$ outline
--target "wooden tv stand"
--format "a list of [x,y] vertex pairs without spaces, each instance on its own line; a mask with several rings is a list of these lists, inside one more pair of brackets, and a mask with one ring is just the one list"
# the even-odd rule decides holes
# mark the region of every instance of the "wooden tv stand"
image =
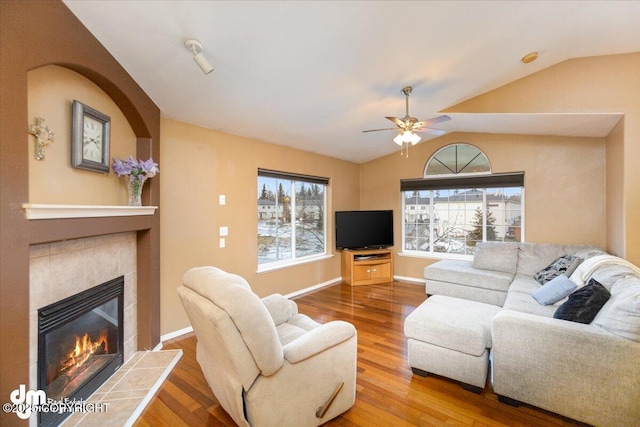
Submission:
[[342,280],[351,286],[389,283],[393,281],[393,255],[389,249],[372,249],[368,250],[342,250]]

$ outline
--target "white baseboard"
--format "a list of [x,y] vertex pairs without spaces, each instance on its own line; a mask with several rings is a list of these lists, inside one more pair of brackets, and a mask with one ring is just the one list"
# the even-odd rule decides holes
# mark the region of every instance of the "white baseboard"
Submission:
[[190,326],[173,332],[171,332],[161,336],[159,347],[162,348],[162,343],[171,339],[173,339],[186,334],[193,332],[193,328],[194,327]]
[[292,298],[310,292],[338,283],[342,281],[342,277],[340,277],[309,287],[284,295],[287,298]]

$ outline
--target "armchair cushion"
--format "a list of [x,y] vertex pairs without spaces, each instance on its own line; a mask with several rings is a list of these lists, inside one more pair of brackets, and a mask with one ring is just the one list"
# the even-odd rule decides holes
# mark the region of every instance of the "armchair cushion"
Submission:
[[284,346],[305,334],[309,331],[321,325],[320,323],[316,322],[305,315],[297,314],[292,317],[288,322],[278,325],[277,328],[278,335],[281,345]]
[[280,325],[288,321],[297,309],[294,310],[294,307],[297,308],[294,302],[286,298],[280,294],[273,294],[262,299],[262,301],[272,318],[276,326]]

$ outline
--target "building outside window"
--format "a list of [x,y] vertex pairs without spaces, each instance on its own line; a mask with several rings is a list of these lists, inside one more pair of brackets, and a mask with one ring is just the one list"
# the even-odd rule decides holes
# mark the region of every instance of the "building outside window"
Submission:
[[505,242],[523,240],[524,173],[492,174],[488,159],[479,149],[467,144],[453,144],[440,150],[428,161],[423,179],[401,181],[403,221],[403,252],[427,255],[437,253],[472,255],[478,242],[488,241]]
[[257,227],[258,237],[258,268],[263,269],[300,262],[326,255],[326,191],[329,180],[325,178],[258,169]]

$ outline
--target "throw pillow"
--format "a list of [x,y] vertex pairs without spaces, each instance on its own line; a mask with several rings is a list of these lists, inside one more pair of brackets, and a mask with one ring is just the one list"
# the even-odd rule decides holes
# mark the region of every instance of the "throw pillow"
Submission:
[[554,318],[586,324],[590,324],[610,297],[609,291],[602,285],[594,279],[591,279],[586,286],[574,292],[569,296],[568,300],[559,307],[554,314]]
[[571,275],[582,261],[581,258],[571,255],[563,255],[555,260],[548,266],[534,274],[534,279],[543,285],[561,274],[565,274],[568,278]]
[[632,275],[630,275],[625,278],[618,280],[611,290],[611,298],[599,313],[593,321],[593,324],[624,338],[635,341],[640,343],[640,277]]
[[569,265],[563,273],[565,275],[569,278],[577,268],[583,261],[583,258],[576,256],[574,256],[574,258],[570,265]]
[[577,287],[566,275],[563,274],[556,277],[545,284],[532,293],[532,297],[541,305],[551,305],[561,300],[571,294]]
[[478,269],[489,270],[515,274],[518,258],[518,244],[513,242],[497,243],[499,242],[483,242],[477,244],[475,249],[472,267]]

